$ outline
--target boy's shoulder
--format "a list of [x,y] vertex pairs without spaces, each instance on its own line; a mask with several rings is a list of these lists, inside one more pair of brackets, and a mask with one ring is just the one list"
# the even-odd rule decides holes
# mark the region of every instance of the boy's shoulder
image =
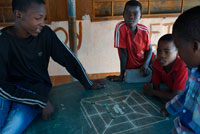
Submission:
[[141,24],[138,23],[137,26],[138,31],[143,34],[145,35],[145,34],[149,35],[149,31],[147,27],[145,25]]
[[49,26],[45,25],[42,30],[38,37],[41,38],[51,38],[52,36],[53,33],[54,35],[54,32]]
[[45,25],[43,28],[44,33],[45,32],[49,32],[53,30],[49,27],[50,26]]
[[128,27],[124,21],[122,21],[118,23],[117,22],[116,29],[127,28]]
[[7,51],[8,50],[11,39],[10,37],[5,34],[7,34],[5,30],[5,28],[4,28],[0,30],[0,43],[1,41],[0,46],[0,55],[5,54]]
[[182,61],[178,55],[174,64],[174,68],[175,66],[177,69],[184,68],[182,67],[186,68],[186,65],[183,60]]
[[[173,70],[178,70],[183,71],[179,69],[183,68],[186,68],[186,65],[183,60],[181,60],[179,56],[178,56],[175,61],[173,66]],[[159,63],[158,59],[156,59],[153,64],[153,68],[158,70],[162,70],[163,68],[163,66]]]
[[195,67],[193,68],[188,68],[188,72],[189,72],[188,76],[190,79],[191,74],[193,79],[195,79],[193,78],[198,79],[196,80],[200,82],[200,67]]
[[139,23],[138,22],[137,27],[148,30],[148,28],[144,25]]
[[153,63],[153,68],[157,70],[162,70],[163,67],[162,66],[159,62],[157,58],[156,58],[154,62]]

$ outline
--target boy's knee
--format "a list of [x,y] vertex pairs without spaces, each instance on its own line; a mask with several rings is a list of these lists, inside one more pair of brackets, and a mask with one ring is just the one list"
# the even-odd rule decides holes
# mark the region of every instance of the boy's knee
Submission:
[[15,108],[11,110],[8,117],[5,125],[2,131],[2,134],[21,134],[29,125],[39,112],[38,111],[27,106],[22,104],[15,103],[14,106]]
[[9,112],[10,106],[10,101],[7,100],[1,97],[0,98],[0,134],[1,134],[1,130],[2,130],[4,126]]
[[23,129],[24,116],[21,114],[17,113],[17,108],[16,110],[12,110],[9,115],[9,116],[6,121],[5,126],[3,128],[1,133],[0,134],[20,134],[21,132],[22,127]]

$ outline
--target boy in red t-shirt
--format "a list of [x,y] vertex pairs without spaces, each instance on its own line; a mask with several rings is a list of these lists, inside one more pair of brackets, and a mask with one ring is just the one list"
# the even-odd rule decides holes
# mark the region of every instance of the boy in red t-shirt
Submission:
[[118,50],[120,61],[120,76],[108,76],[107,79],[113,81],[123,81],[126,69],[140,69],[140,72],[142,76],[146,76],[150,74],[150,70],[149,65],[152,55],[152,48],[150,44],[150,38],[149,33],[147,27],[141,24],[138,24],[138,22],[141,18],[142,12],[142,7],[141,3],[135,0],[136,1],[131,0],[133,1],[128,1],[125,6],[123,15],[124,19],[125,20],[119,23],[118,23],[115,29],[115,32],[114,47],[119,49]]
[[[144,92],[150,96],[156,96],[160,98],[161,100],[165,102],[170,100],[175,96],[181,91],[185,89],[186,80],[187,80],[188,71],[186,67],[186,64],[177,56],[178,52],[173,40],[172,34],[166,34],[160,38],[158,42],[157,55],[157,59],[154,61],[153,66],[153,72],[152,79],[153,87],[151,87],[150,83],[148,83],[143,86]],[[167,89],[160,89],[160,84],[163,83],[167,86]]]

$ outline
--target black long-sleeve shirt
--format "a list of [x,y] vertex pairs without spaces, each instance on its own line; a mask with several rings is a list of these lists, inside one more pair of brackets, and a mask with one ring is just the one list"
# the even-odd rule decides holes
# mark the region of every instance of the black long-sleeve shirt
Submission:
[[71,75],[80,81],[83,86],[87,89],[91,88],[92,84],[94,84],[90,80],[79,60],[77,58],[70,50],[68,47],[61,42],[53,31],[47,26],[45,26],[42,31],[39,35],[35,37],[31,36],[25,39],[21,39],[14,36],[6,32],[6,28],[3,29],[0,34],[0,92],[0,96],[11,100],[30,105],[37,108],[44,108],[48,99],[48,93],[52,87],[48,72],[48,67],[50,56],[55,61],[66,68]]

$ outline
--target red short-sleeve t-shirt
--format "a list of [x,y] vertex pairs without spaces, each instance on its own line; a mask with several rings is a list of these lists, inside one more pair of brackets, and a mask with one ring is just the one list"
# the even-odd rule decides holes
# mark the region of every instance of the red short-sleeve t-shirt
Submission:
[[167,72],[163,69],[163,66],[159,63],[160,62],[156,59],[153,64],[153,68],[152,83],[157,85],[161,83],[163,83],[167,85],[169,89],[174,90],[183,90],[185,89],[185,85],[188,77],[188,69],[186,68],[186,64],[178,57],[177,57],[172,67],[172,68],[169,73],[165,73]]
[[126,68],[127,69],[133,69],[141,67],[144,63],[145,62],[144,55],[145,51],[148,51],[149,49],[150,39],[149,32],[146,26],[145,26],[141,24],[137,24],[137,32],[134,36],[132,33],[130,28],[127,26],[123,20],[122,22],[118,23],[115,29],[114,43],[114,47],[119,49],[118,50],[119,56],[120,54],[119,48],[126,48],[128,52],[128,62]]

